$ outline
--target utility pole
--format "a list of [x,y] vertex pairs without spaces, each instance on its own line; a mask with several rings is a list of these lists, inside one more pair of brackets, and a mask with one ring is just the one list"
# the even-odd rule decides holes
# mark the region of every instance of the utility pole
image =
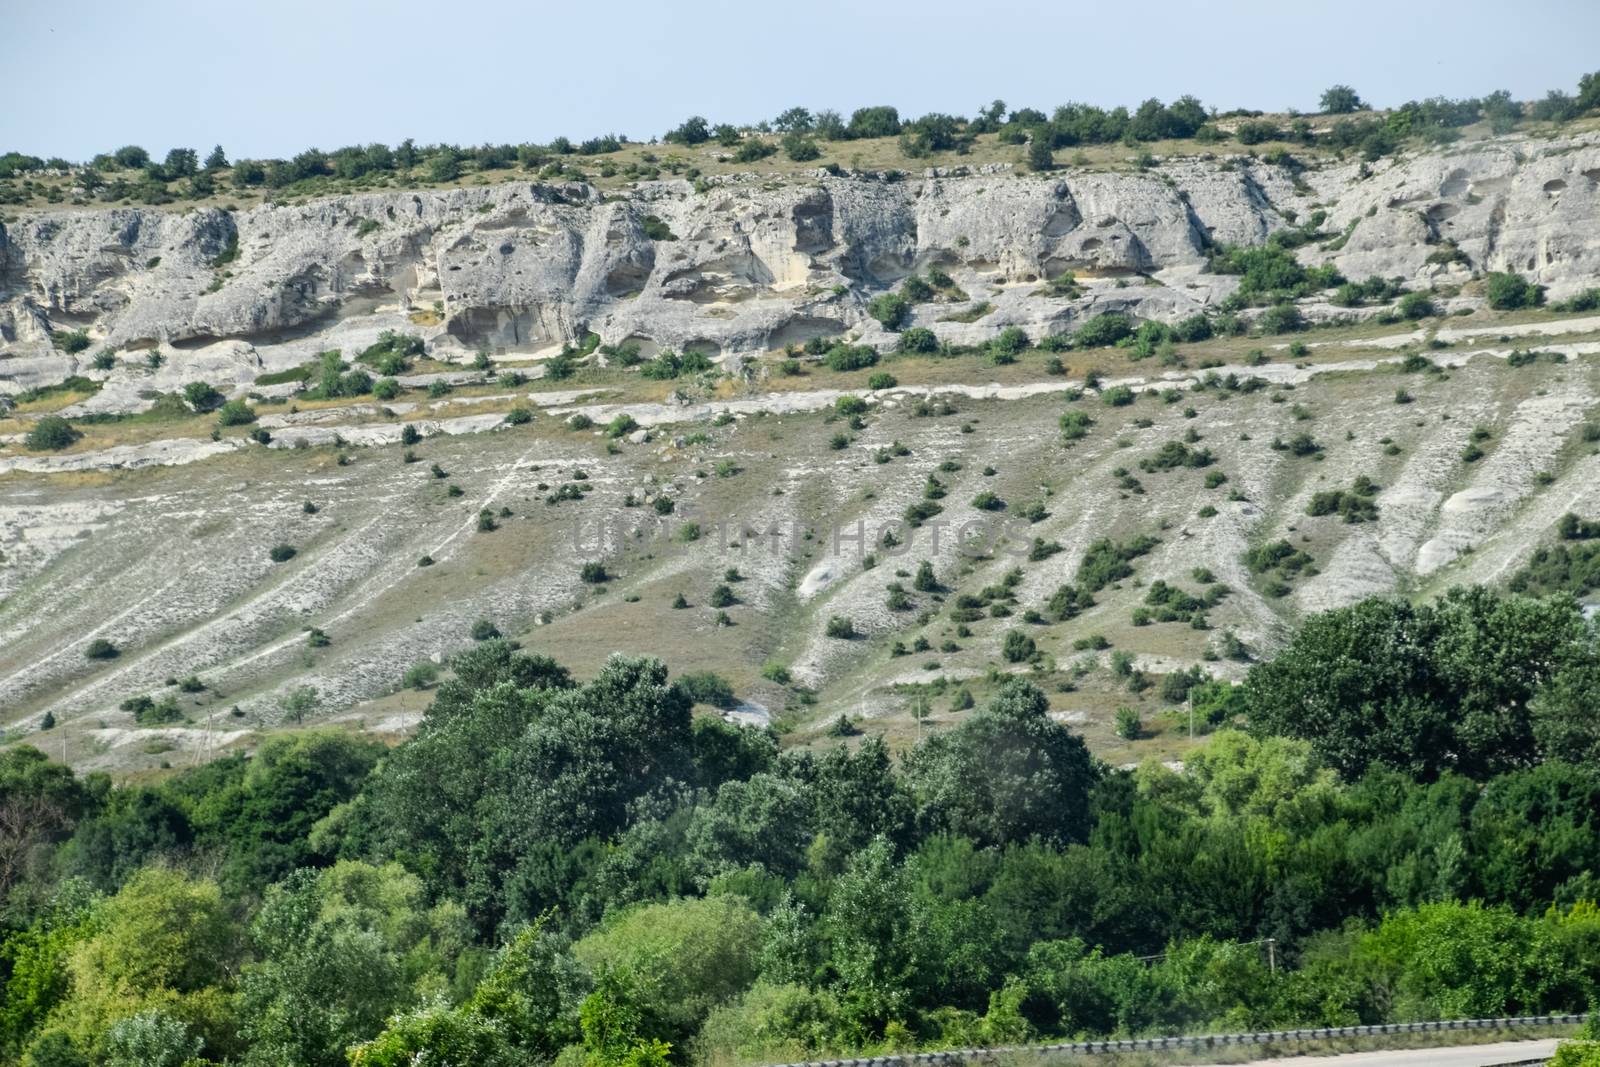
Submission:
[[1275,949],[1275,938],[1267,938],[1266,943],[1268,948],[1270,973],[1275,976],[1276,972]]

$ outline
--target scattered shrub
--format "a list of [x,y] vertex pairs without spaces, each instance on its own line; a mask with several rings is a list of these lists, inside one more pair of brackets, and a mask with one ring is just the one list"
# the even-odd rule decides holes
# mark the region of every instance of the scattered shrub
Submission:
[[1499,310],[1510,310],[1538,306],[1544,299],[1542,287],[1526,281],[1517,274],[1505,272],[1495,272],[1488,275],[1485,282],[1485,295],[1490,307]]
[[55,451],[69,447],[83,435],[64,418],[57,415],[47,415],[40,418],[24,437],[24,446],[33,451]]

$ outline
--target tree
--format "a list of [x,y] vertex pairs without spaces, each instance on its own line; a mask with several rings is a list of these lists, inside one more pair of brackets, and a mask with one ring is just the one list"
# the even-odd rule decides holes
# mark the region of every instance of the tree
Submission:
[[[587,836],[607,836],[626,826],[628,805],[673,781],[690,780],[691,724],[689,700],[668,679],[666,668],[660,661],[613,656],[593,682],[578,690],[546,690],[546,705],[525,734],[513,758],[513,794],[525,820],[541,837],[571,845]],[[613,768],[627,768],[620,777]]]
[[890,1020],[904,1017],[909,1006],[918,968],[916,927],[911,882],[905,868],[895,863],[892,845],[881,837],[856,854],[832,887],[824,923],[829,959],[839,977],[841,1001],[846,1012],[870,1030],[877,1030]]
[[1600,704],[1600,656],[1591,645],[1587,654],[1576,656],[1555,673],[1539,690],[1530,703],[1532,729],[1541,758],[1563,760],[1574,764],[1590,766],[1600,765],[1600,718],[1593,713]]
[[207,170],[215,170],[229,167],[229,162],[222,146],[218,143],[211,151],[205,159],[204,165]]
[[1584,766],[1552,761],[1497,777],[1487,785],[1471,811],[1467,842],[1478,885],[1487,899],[1509,904],[1521,911],[1532,912],[1551,900],[1582,898],[1594,883],[1594,872],[1600,863],[1600,780],[1592,764]]
[[700,116],[693,116],[665,135],[663,139],[670,143],[676,143],[691,147],[705,142],[711,138],[710,129],[706,119]]
[[108,1067],[180,1067],[199,1055],[204,1043],[202,1039],[189,1033],[188,1026],[181,1020],[172,1018],[157,1010],[147,1010],[113,1023],[106,1034],[105,1062]]
[[1537,749],[1528,705],[1538,687],[1579,654],[1583,622],[1569,598],[1539,600],[1477,589],[1453,589],[1436,605],[1414,606],[1402,601],[1372,599],[1309,618],[1291,643],[1271,661],[1252,668],[1245,687],[1252,729],[1309,740],[1317,756],[1348,778],[1360,777],[1372,764],[1384,764],[1430,780],[1448,768],[1478,779],[1528,762]]
[[92,808],[92,796],[66,765],[51,762],[45,754],[28,745],[15,745],[0,752],[0,901],[4,901],[10,890],[31,866],[44,861],[43,846],[62,839]]
[[281,708],[287,716],[292,717],[297,724],[303,722],[304,716],[316,710],[319,702],[318,691],[312,686],[300,686],[289,692],[280,701]]
[[671,1040],[688,1040],[712,1007],[739,994],[755,979],[762,929],[761,920],[739,896],[721,896],[648,904],[622,913],[573,945],[573,955],[593,972],[627,975],[632,987],[630,1001],[643,1017],[646,1033]]
[[332,858],[312,842],[318,824],[336,808],[354,799],[384,750],[382,746],[335,729],[312,729],[267,739],[245,766],[236,783],[195,815],[196,829],[205,841],[220,839],[227,847],[216,875],[226,891],[240,895],[255,894],[299,868],[327,862]]
[[726,781],[718,788],[714,800],[695,809],[686,834],[691,854],[691,867],[705,877],[756,867],[788,880],[805,868],[806,850],[815,837],[815,808],[802,783],[780,772],[762,773],[743,780]]
[[773,129],[781,134],[796,133],[809,133],[814,127],[814,120],[809,110],[803,107],[791,107],[780,114],[773,122]]
[[627,825],[633,806],[693,777],[690,705],[657,661],[614,657],[588,686],[573,688],[566,672],[547,658],[524,655],[504,640],[492,639],[450,662],[456,676],[440,685],[415,737],[385,760],[354,803],[351,821],[359,835],[386,849],[405,849],[427,873],[431,889],[462,900],[481,927],[493,928],[505,910],[513,881],[530,917],[543,909],[548,880],[533,869],[542,855],[568,856],[585,838],[617,834]]
[[849,137],[853,139],[888,137],[897,136],[902,131],[897,109],[891,106],[876,106],[857,109],[852,114],[848,127]]
[[307,1067],[341,1067],[346,1047],[381,1029],[386,1017],[415,1005],[429,980],[438,981],[449,973],[469,934],[463,908],[451,902],[428,908],[420,880],[393,863],[380,868],[346,860],[325,871],[300,870],[269,890],[250,931],[258,960],[245,968],[240,977],[240,1001],[245,1022],[241,1032],[250,1043],[247,1064],[303,1064]]
[[1042,136],[1037,136],[1030,141],[1027,160],[1029,169],[1038,172],[1046,172],[1054,169],[1055,164],[1053,152],[1047,139]]
[[1014,679],[1005,683],[985,707],[954,730],[931,737],[906,757],[906,775],[918,807],[918,818],[926,830],[958,833],[986,845],[1000,845],[1037,836],[1046,841],[1064,843],[1083,839],[1088,830],[1089,792],[1098,776],[1083,740],[1049,718],[1047,698],[1029,682]]
[[507,1062],[508,1054],[501,1032],[494,1024],[478,1016],[437,1003],[393,1017],[384,1031],[370,1041],[349,1047],[348,1057],[351,1067],[411,1067],[422,1062],[434,1067],[476,1067]]
[[449,182],[458,179],[462,172],[461,160],[452,148],[440,148],[428,160],[427,177],[430,182]]
[[1362,100],[1354,89],[1347,85],[1337,84],[1327,89],[1320,96],[1320,110],[1326,114],[1349,114],[1357,111],[1370,110],[1370,106]]
[[52,1018],[95,1062],[103,1062],[111,1023],[156,1006],[173,1018],[184,1019],[214,1053],[224,1055],[237,1047],[226,997],[220,986],[233,962],[234,943],[218,885],[163,868],[145,868],[96,910],[94,934],[74,947],[66,963],[72,991]]
[[192,148],[173,148],[168,152],[160,169],[166,180],[172,180],[189,177],[195,174],[198,169],[197,153]]

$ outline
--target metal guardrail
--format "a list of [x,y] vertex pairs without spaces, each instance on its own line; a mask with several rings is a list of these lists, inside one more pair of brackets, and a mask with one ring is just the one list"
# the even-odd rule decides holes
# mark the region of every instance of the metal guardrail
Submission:
[[1249,1045],[1264,1045],[1335,1038],[1480,1029],[1503,1029],[1518,1026],[1580,1025],[1589,1017],[1584,1014],[1460,1020],[1304,1029],[1180,1037],[1164,1037],[959,1049],[933,1052],[896,1054],[874,1057],[799,1062],[775,1067],[932,1067],[989,1062],[1011,1056],[1087,1055],[1141,1051],[1191,1050]]

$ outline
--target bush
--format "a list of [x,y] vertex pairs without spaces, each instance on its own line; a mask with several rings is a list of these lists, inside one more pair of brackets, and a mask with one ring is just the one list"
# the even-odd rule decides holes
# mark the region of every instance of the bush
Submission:
[[1069,410],[1061,416],[1059,422],[1062,435],[1064,441],[1071,441],[1080,439],[1086,436],[1094,421],[1087,413],[1077,410]]
[[245,425],[255,422],[256,412],[242,399],[228,400],[218,411],[218,426],[225,427]]
[[901,295],[913,303],[922,303],[933,299],[935,291],[932,285],[917,275],[912,275],[905,279],[901,287]]
[[1586,312],[1600,310],[1600,288],[1587,288],[1564,301],[1552,306],[1553,310],[1564,312]]
[[268,554],[271,561],[275,563],[282,563],[293,559],[297,554],[297,550],[294,546],[280,543],[270,548]]
[[1118,407],[1131,405],[1136,398],[1136,394],[1130,387],[1123,385],[1118,385],[1105,390],[1101,397],[1106,406]]
[[406,670],[402,678],[402,683],[405,687],[417,690],[423,690],[436,681],[438,674],[438,669],[435,664],[430,661],[421,661]]
[[815,140],[798,131],[793,131],[784,136],[781,142],[784,153],[793,162],[804,162],[814,160],[820,157],[822,153]]
[[223,395],[208,383],[203,381],[195,381],[185,385],[183,391],[184,400],[197,412],[209,411],[221,405],[225,401]]
[[976,495],[972,501],[972,506],[978,510],[993,511],[1005,510],[1006,503],[994,492],[986,490]]
[[830,349],[825,358],[826,365],[834,371],[847,372],[862,369],[876,365],[879,360],[877,352],[869,346],[855,346],[839,344]]
[[912,305],[902,296],[896,293],[883,293],[871,300],[867,308],[868,313],[886,329],[897,332],[909,317]]
[[1002,645],[1002,653],[1007,662],[1018,663],[1030,660],[1036,653],[1036,644],[1032,637],[1020,630],[1012,630],[1007,632]]
[[39,419],[23,439],[25,447],[33,451],[56,451],[70,446],[82,436],[65,418],[57,415],[48,415]]
[[1340,515],[1345,523],[1354,524],[1378,520],[1378,506],[1372,498],[1379,491],[1377,486],[1364,476],[1359,476],[1351,490],[1329,490],[1315,493],[1308,503],[1306,513],[1314,517],[1335,514]]
[[402,393],[402,388],[395,378],[383,378],[378,380],[373,384],[372,391],[374,398],[380,401],[388,401],[396,398]]
[[57,331],[51,334],[52,342],[59,348],[69,354],[75,354],[88,348],[91,342],[88,333],[82,329],[70,331]]
[[880,390],[893,388],[899,384],[895,376],[887,372],[879,372],[872,375],[868,380],[867,387],[872,390]]
[[1236,137],[1241,144],[1252,145],[1263,143],[1272,140],[1281,140],[1283,136],[1281,129],[1273,122],[1262,120],[1252,120],[1241,123],[1236,130]]
[[1537,306],[1543,302],[1543,288],[1525,281],[1516,273],[1496,272],[1488,275],[1485,284],[1485,294],[1490,307],[1499,310],[1511,310]]
[[1141,736],[1143,731],[1142,721],[1137,711],[1130,707],[1123,706],[1118,709],[1115,716],[1115,731],[1118,736],[1126,740],[1134,740]]
[[1272,306],[1257,319],[1263,333],[1278,334],[1297,331],[1303,328],[1305,323],[1300,311],[1294,304],[1285,302]]
[[665,221],[654,215],[646,215],[641,220],[641,226],[646,237],[651,240],[658,241],[676,241],[676,236]]
[[932,353],[939,351],[939,340],[931,329],[920,327],[913,327],[902,331],[896,345],[898,352],[908,354]]
[[1107,312],[1095,316],[1084,323],[1073,335],[1073,343],[1077,348],[1102,347],[1112,345],[1133,333],[1133,325],[1128,316],[1118,312]]
[[989,342],[988,351],[995,362],[1012,362],[1016,356],[1027,349],[1031,342],[1024,330],[1018,327],[1012,326],[1002,330],[999,335]]
[[501,633],[492,621],[485,619],[479,619],[474,622],[469,630],[472,640],[481,642],[495,639],[500,637]]
[[737,703],[733,687],[726,679],[711,671],[687,673],[678,678],[676,684],[679,689],[695,703],[708,705],[722,709],[733,708]]
[[851,619],[841,616],[833,616],[827,621],[825,633],[827,637],[836,639],[847,640],[853,639],[859,635]]
[[1097,592],[1113,582],[1133,575],[1134,571],[1131,561],[1150,552],[1159,543],[1154,537],[1140,536],[1121,544],[1105,537],[1089,545],[1077,571],[1077,580],[1088,595]]
[[120,654],[120,649],[112,642],[103,638],[96,638],[89,643],[85,650],[86,658],[92,660],[108,660],[117,658]]
[[1397,310],[1402,317],[1408,320],[1416,320],[1437,314],[1437,307],[1428,295],[1420,292],[1413,292],[1403,295],[1397,306]]
[[609,580],[610,576],[602,562],[590,561],[582,564],[579,574],[580,580],[587,584],[602,584]]

